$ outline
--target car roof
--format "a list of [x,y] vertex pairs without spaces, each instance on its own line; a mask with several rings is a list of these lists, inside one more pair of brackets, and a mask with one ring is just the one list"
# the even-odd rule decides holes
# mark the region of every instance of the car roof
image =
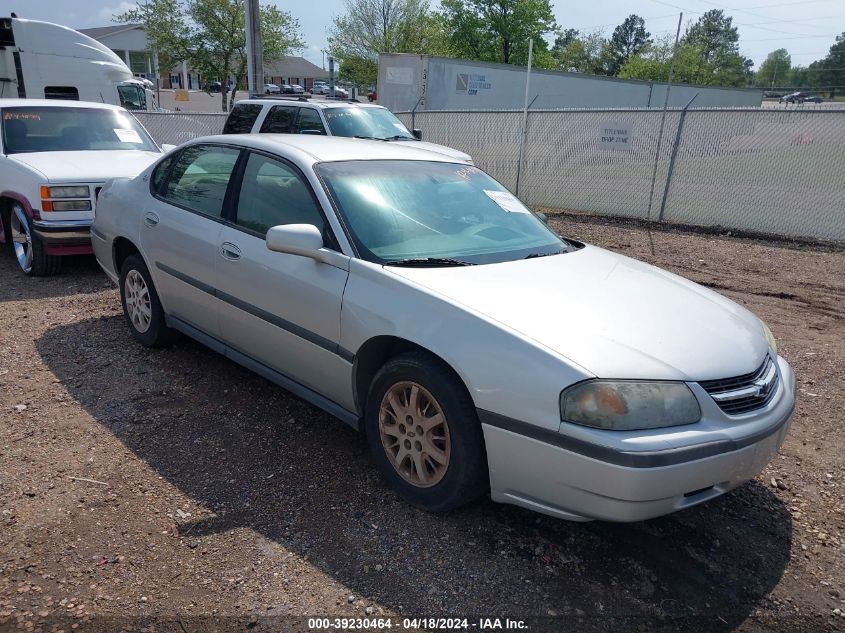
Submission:
[[91,108],[124,111],[124,108],[116,105],[103,103],[69,100],[45,99],[0,99],[0,108],[11,107],[31,107],[35,106],[39,107],[72,108]]
[[264,104],[277,105],[284,104],[291,105],[296,105],[300,107],[308,105],[318,108],[324,109],[350,107],[373,108],[378,108],[385,109],[384,106],[376,104],[346,101],[301,101],[297,98],[276,98],[270,97],[268,98],[257,98],[245,99],[237,101],[234,105],[245,104]]
[[203,137],[192,140],[187,145],[202,143],[218,143],[228,145],[235,145],[262,150],[295,159],[301,163],[310,165],[319,162],[327,162],[357,160],[410,160],[460,163],[443,154],[412,146],[384,141],[379,141],[332,136],[259,133],[261,134],[231,134]]

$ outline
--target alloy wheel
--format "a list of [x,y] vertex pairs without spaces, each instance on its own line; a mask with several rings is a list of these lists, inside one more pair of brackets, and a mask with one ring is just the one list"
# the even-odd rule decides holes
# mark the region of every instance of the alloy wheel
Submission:
[[134,269],[128,272],[124,284],[124,295],[127,314],[134,328],[140,333],[145,333],[150,327],[152,315],[149,289],[143,275],[138,271]]
[[14,206],[10,224],[11,236],[17,261],[22,271],[27,274],[31,272],[33,263],[33,258],[32,237],[28,219],[21,206]]
[[384,395],[379,410],[379,432],[383,448],[393,467],[404,480],[414,486],[424,488],[433,486],[440,482],[447,472],[451,451],[451,443],[448,424],[442,409],[431,393],[418,383],[409,380],[393,384]]

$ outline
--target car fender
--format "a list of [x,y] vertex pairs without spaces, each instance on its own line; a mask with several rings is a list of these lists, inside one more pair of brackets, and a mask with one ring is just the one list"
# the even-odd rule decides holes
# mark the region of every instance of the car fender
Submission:
[[590,372],[550,349],[491,319],[394,273],[388,267],[352,258],[341,314],[341,347],[355,354],[373,337],[388,336],[407,341],[442,359],[461,379],[476,407],[512,417],[557,432],[560,423],[559,394],[566,386],[593,376]]
[[[39,219],[39,214],[33,208],[26,196],[17,192],[8,190],[0,193],[0,197],[11,199],[20,203],[25,213],[30,220]],[[6,243],[6,227],[3,220],[4,214],[0,214],[0,243]]]

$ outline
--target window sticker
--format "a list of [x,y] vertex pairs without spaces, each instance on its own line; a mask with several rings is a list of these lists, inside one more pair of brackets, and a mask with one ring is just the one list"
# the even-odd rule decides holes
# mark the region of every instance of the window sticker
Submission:
[[114,131],[118,138],[120,142],[141,144],[143,142],[140,136],[136,130],[130,129],[121,129],[115,128]]
[[483,190],[486,195],[504,210],[508,212],[525,213],[531,213],[512,193],[504,191]]

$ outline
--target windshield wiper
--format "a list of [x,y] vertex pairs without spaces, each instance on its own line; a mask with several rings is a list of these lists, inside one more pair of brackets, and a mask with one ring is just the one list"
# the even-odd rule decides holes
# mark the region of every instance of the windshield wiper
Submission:
[[353,137],[358,139],[375,140],[382,140],[380,141],[388,140],[383,138],[379,137],[360,135],[356,135]]
[[412,140],[417,141],[416,137],[404,135],[395,135],[393,136],[384,138],[383,140],[387,141],[406,140]]
[[413,266],[424,267],[467,266],[474,265],[474,263],[451,258],[442,258],[431,257],[427,258],[412,258],[397,260],[390,260],[385,262],[385,265],[415,267]]
[[554,255],[560,254],[564,251],[556,251],[558,252],[542,253],[531,253],[524,257],[523,259],[529,259],[549,256]]

